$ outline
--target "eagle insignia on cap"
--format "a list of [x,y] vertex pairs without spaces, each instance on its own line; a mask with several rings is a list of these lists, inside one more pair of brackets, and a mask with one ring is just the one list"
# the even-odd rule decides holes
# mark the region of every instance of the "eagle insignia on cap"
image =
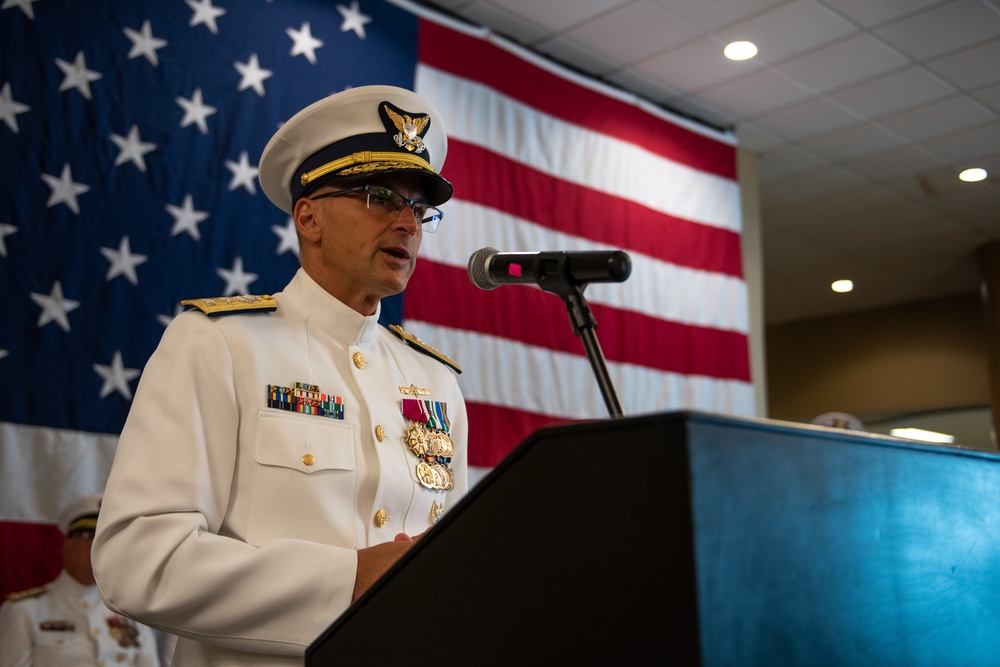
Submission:
[[429,125],[430,115],[412,117],[408,114],[394,110],[388,103],[383,102],[383,107],[388,117],[399,132],[392,137],[400,148],[404,147],[409,151],[419,153],[425,150],[426,146],[421,135],[425,132]]

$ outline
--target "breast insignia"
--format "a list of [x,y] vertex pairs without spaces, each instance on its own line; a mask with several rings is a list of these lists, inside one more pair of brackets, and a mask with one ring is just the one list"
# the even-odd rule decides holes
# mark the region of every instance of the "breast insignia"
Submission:
[[259,311],[270,312],[277,309],[277,299],[269,295],[241,295],[239,296],[232,296],[185,300],[181,301],[181,306],[192,306],[211,316],[251,311]]
[[46,585],[33,588],[22,591],[9,593],[5,598],[6,601],[15,602],[41,596],[47,592],[48,588]]
[[404,341],[411,347],[425,354],[434,358],[453,369],[458,373],[462,372],[458,364],[434,348],[428,345],[415,336],[405,331],[397,325],[390,325],[388,328],[392,333]]

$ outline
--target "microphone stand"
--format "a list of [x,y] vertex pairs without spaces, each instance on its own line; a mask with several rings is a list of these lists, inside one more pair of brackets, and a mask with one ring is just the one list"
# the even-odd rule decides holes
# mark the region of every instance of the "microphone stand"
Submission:
[[560,280],[544,279],[538,282],[542,289],[558,295],[564,300],[574,332],[581,339],[611,418],[621,418],[625,416],[618,394],[608,371],[605,357],[595,332],[596,321],[583,294],[586,284],[582,286],[560,274]]

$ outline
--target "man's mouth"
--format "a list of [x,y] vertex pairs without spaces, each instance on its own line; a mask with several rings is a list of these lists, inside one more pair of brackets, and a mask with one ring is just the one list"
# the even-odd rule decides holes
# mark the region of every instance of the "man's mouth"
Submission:
[[402,249],[396,248],[383,248],[381,251],[397,259],[405,260],[409,258],[409,253]]

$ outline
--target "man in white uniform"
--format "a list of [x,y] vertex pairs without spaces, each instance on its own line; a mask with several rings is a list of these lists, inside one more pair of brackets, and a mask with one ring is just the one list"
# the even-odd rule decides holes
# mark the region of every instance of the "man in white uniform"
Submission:
[[467,423],[454,362],[400,329],[391,332],[377,323],[381,298],[403,291],[412,273],[423,233],[435,230],[453,187],[439,173],[448,143],[439,113],[416,93],[393,87],[371,85],[339,93],[305,108],[282,126],[265,148],[258,166],[262,188],[274,205],[293,216],[300,242],[302,267],[283,291],[274,295],[197,300],[169,326],[145,369],[117,450],[94,547],[96,579],[110,607],[180,637],[173,659],[179,665],[301,664],[305,648],[454,505],[467,489]]
[[103,603],[91,567],[91,548],[101,497],[97,494],[82,498],[68,505],[61,513],[59,525],[66,538],[63,553],[63,570],[55,580],[44,586],[10,595],[0,608],[0,667],[89,667],[121,665],[151,667],[159,666],[156,640],[151,629],[110,611]]

